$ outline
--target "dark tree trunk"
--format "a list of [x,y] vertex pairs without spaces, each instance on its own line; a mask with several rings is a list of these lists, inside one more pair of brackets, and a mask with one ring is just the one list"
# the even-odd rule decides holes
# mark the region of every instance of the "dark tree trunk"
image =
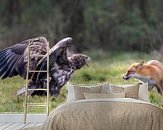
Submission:
[[20,4],[20,0],[8,0],[7,5],[6,3],[7,10],[5,11],[6,13],[5,12],[6,18],[6,20],[8,27],[12,27],[14,23],[15,22],[20,23],[21,19],[21,15]]
[[14,1],[13,0],[9,0],[7,6],[8,10],[7,17],[7,23],[9,27],[12,27],[13,23],[13,19],[14,7]]
[[15,6],[17,17],[17,23],[19,23],[20,25],[21,21],[21,8],[20,1],[22,0],[16,0],[16,5]]
[[143,17],[146,21],[148,18],[148,0],[139,0],[139,7],[141,11],[142,19]]

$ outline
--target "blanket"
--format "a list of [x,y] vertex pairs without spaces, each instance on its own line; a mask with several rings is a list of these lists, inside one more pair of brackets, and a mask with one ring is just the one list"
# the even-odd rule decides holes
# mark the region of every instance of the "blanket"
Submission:
[[163,130],[163,110],[149,103],[142,101],[134,99],[126,98],[100,98],[98,99],[89,99],[81,100],[63,104],[53,111],[46,120],[42,128],[40,129],[47,130]]

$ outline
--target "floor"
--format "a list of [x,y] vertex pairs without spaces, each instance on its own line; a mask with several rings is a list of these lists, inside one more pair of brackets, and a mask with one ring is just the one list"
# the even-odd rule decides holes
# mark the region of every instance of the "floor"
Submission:
[[20,123],[14,122],[16,123],[0,123],[0,130],[19,130],[25,128],[39,126],[43,125],[43,123],[35,123],[37,122],[34,123],[30,122],[32,123],[23,124],[25,123]]
[[24,121],[24,114],[20,113],[22,114],[16,114],[12,113],[10,114],[6,113],[8,114],[0,114],[0,130],[19,130],[25,128],[39,126],[43,125],[44,122],[47,117],[47,115],[45,114],[28,114],[27,117],[27,122],[25,125],[23,121]]

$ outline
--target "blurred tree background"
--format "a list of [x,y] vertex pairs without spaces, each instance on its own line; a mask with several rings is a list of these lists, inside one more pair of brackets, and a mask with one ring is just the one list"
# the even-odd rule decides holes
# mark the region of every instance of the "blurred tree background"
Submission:
[[148,52],[155,49],[159,49],[163,42],[163,0],[92,0],[94,1],[86,0],[20,0],[0,0],[0,49],[26,39],[35,37],[40,36],[44,36],[50,41],[51,45],[56,43],[59,40],[64,37],[69,36],[73,37],[74,41],[74,48],[79,51],[83,51],[83,50],[100,48],[104,50],[111,51],[113,50],[118,51],[137,51]]

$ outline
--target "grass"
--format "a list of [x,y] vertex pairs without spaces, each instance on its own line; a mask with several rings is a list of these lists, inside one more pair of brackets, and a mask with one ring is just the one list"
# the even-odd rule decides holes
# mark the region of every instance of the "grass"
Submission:
[[[116,53],[105,53],[101,51],[95,52],[91,51],[91,53],[85,52],[87,54],[92,58],[92,62],[90,63],[90,67],[85,67],[75,72],[70,81],[73,83],[78,84],[91,84],[96,83],[109,82],[115,84],[127,84],[136,83],[137,81],[133,79],[131,80],[126,81],[122,79],[122,75],[126,72],[128,66],[133,63],[136,62],[143,60],[147,61],[153,57],[151,55],[136,53],[120,53],[122,52]],[[18,88],[22,87],[25,83],[23,79],[19,77],[13,77],[15,78],[10,78],[3,80],[0,81],[0,111],[1,113],[8,112],[23,112],[23,104],[24,98],[15,96],[15,94]],[[65,102],[66,98],[67,92],[65,87],[63,87],[61,91],[61,93],[57,98],[51,97],[50,98],[50,111],[57,107],[59,105]],[[163,108],[163,97],[158,94],[154,91],[153,91],[149,93],[150,98],[150,102],[162,108]],[[43,102],[45,101],[45,97],[38,96],[34,96],[30,98],[31,103],[32,102]],[[44,112],[44,109],[36,108],[34,109],[30,109],[30,112],[35,112],[39,113],[40,112]]]

